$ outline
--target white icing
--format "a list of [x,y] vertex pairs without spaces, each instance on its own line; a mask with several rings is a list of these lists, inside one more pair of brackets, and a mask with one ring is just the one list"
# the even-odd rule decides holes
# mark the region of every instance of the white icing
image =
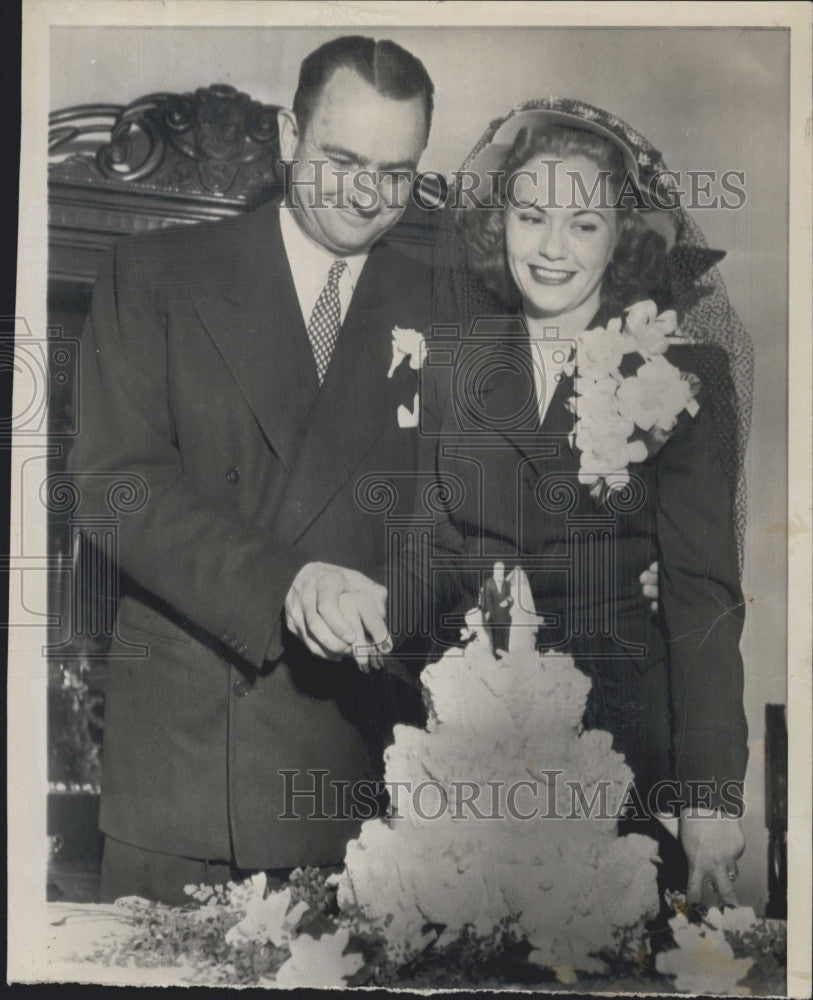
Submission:
[[[657,909],[656,841],[638,835],[618,838],[616,815],[633,775],[605,731],[583,731],[581,723],[591,682],[566,655],[533,651],[533,629],[512,622],[509,652],[497,660],[474,612],[466,619],[477,636],[464,650],[452,649],[422,672],[429,713],[427,730],[398,725],[385,756],[387,782],[408,782],[394,794],[396,816],[364,822],[359,838],[348,845],[344,871],[339,881],[339,905],[358,904],[369,919],[380,925],[393,915],[385,931],[392,956],[408,956],[426,945],[426,923],[445,925],[443,940],[451,940],[468,923],[485,936],[505,917],[514,917],[533,948],[532,959],[542,965],[599,971],[604,966],[592,956],[614,943],[614,933]],[[604,817],[560,818],[581,812],[567,781],[578,782],[588,803],[604,782],[606,796]],[[552,797],[543,771],[558,772]],[[515,788],[514,810],[507,809],[507,794]],[[480,812],[461,800],[461,787]],[[535,808],[539,811],[532,820],[519,817]],[[527,578],[516,580],[520,592]]]

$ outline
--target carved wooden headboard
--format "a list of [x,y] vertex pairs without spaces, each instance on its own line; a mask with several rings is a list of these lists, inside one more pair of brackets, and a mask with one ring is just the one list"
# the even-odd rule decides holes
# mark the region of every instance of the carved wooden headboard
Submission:
[[53,281],[92,284],[102,255],[117,237],[138,231],[232,216],[247,211],[281,192],[276,106],[262,104],[228,85],[216,84],[186,94],[156,93],[141,98],[126,106],[106,104],[84,105],[53,112],[49,124],[49,274]]

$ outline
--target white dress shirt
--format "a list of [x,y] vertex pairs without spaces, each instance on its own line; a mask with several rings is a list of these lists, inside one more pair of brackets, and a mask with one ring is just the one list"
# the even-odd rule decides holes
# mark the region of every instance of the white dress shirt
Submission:
[[350,302],[368,255],[364,253],[340,258],[315,242],[302,231],[290,207],[280,206],[280,223],[283,243],[293,278],[295,288],[305,324],[307,329],[315,305],[328,280],[328,273],[332,264],[338,259],[343,259],[347,265],[339,279],[339,291],[342,323],[345,318]]

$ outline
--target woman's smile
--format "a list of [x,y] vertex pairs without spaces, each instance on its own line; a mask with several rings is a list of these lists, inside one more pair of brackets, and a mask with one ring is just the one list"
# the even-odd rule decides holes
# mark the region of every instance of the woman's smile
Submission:
[[565,284],[571,280],[577,272],[574,270],[568,270],[548,268],[547,266],[528,264],[533,280],[539,284],[546,285],[560,285]]

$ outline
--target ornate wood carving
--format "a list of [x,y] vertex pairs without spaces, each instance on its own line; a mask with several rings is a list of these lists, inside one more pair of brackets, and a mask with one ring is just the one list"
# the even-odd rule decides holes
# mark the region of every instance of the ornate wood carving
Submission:
[[[51,172],[53,179],[134,183],[146,188],[189,195],[226,194],[232,199],[253,200],[258,190],[278,182],[276,106],[263,105],[229,85],[217,84],[186,94],[157,93],[143,97],[123,109],[108,105],[78,107],[53,114],[48,148],[52,157],[59,156],[62,162],[54,163]],[[94,151],[86,149],[89,127],[109,117],[112,110],[115,114],[108,140]]]
[[102,252],[118,237],[127,233],[239,214],[274,196],[281,190],[276,107],[262,104],[228,85],[216,84],[185,94],[158,93],[145,96],[125,107],[111,104],[83,105],[55,112],[50,116],[49,151],[50,272],[53,277],[82,282],[92,281]]

